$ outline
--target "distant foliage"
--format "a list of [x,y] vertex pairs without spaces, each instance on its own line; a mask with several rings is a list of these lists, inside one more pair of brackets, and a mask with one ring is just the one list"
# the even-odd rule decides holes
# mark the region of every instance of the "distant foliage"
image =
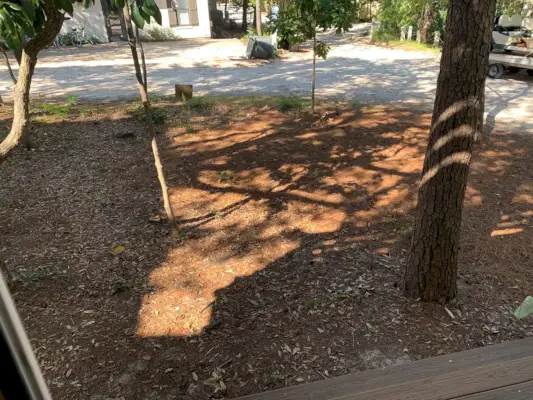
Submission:
[[176,34],[172,28],[157,26],[159,25],[154,25],[146,30],[146,35],[145,39],[156,41],[158,42],[178,40],[179,36]]
[[381,27],[377,29],[375,29],[372,33],[371,40],[372,42],[383,43],[388,43],[392,41],[398,40],[398,34],[393,30],[389,30]]
[[302,43],[311,38],[313,34],[313,25],[309,18],[305,16],[302,16],[297,6],[296,2],[291,2],[284,8],[280,9],[277,19],[271,23],[271,30],[277,32],[280,43],[285,43],[291,46]]
[[499,15],[504,14],[508,15],[523,14],[525,10],[532,8],[532,5],[527,3],[522,0],[497,0],[497,9],[496,14]]

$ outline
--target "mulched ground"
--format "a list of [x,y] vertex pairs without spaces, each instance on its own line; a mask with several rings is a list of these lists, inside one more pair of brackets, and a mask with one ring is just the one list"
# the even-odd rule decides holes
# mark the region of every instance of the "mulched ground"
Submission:
[[[531,137],[497,131],[477,144],[468,189],[461,242],[459,300],[447,308],[403,299],[400,289],[423,151],[427,137],[429,117],[414,110],[385,107],[354,108],[346,104],[322,104],[319,119],[297,111],[282,113],[273,106],[273,100],[217,101],[207,100],[188,108],[162,101],[157,104],[158,114],[167,124],[159,125],[173,207],[179,222],[179,234],[173,237],[165,224],[149,222],[160,210],[160,196],[147,138],[130,104],[71,106],[67,118],[38,114],[33,137],[34,151],[20,150],[0,167],[0,256],[19,283],[14,297],[55,399],[186,399],[229,398],[533,335],[532,319],[516,321],[511,313],[527,294],[532,294],[533,141]],[[4,111],[1,129],[7,130],[9,113]]]

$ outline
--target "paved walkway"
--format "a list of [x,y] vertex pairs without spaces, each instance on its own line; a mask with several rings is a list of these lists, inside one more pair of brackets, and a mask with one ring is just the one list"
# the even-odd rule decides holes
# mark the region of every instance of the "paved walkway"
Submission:
[[[192,83],[197,94],[308,94],[310,90],[311,65],[309,53],[300,53],[275,62],[239,59],[245,52],[244,46],[236,39],[221,40],[203,40],[151,43],[146,46],[149,74],[149,87],[152,94],[172,94],[174,83]],[[322,96],[333,96],[364,103],[409,103],[430,110],[432,106],[438,70],[438,59],[435,54],[391,49],[357,43],[347,39],[337,39],[328,58],[317,62],[317,95]],[[126,43],[113,43],[107,45],[65,48],[44,51],[37,67],[32,87],[33,94],[49,99],[75,94],[84,99],[108,100],[138,96],[128,49]],[[486,109],[488,121],[497,122],[496,127],[533,132],[533,78],[522,74],[506,74],[502,80],[487,80]],[[4,67],[0,72],[0,91],[6,99],[10,95],[10,82]]]

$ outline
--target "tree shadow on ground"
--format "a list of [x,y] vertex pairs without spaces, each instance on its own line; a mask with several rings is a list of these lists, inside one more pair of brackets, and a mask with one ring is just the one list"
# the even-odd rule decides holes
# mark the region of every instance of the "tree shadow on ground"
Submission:
[[[453,310],[460,316],[461,324],[451,323],[443,307],[413,303],[403,298],[400,290],[420,167],[427,138],[428,116],[409,111],[376,107],[355,110],[322,109],[327,118],[286,117],[271,108],[231,126],[232,136],[216,130],[179,140],[179,151],[168,153],[168,165],[179,165],[180,175],[172,175],[173,201],[178,207],[184,240],[182,248],[171,250],[165,264],[152,272],[151,281],[156,289],[142,305],[138,334],[168,343],[168,336],[187,336],[176,374],[168,377],[169,387],[178,377],[184,398],[232,397],[460,350],[525,336],[528,326],[512,320],[508,311],[530,288],[529,251],[531,207],[530,188],[516,171],[528,173],[530,138],[496,134],[492,143],[483,144],[473,166],[474,182],[470,184],[465,215],[465,236],[460,277],[461,301]],[[506,209],[509,230],[505,239],[497,230],[502,227],[498,214]],[[182,297],[178,311],[169,308],[169,298]],[[512,257],[517,266],[504,272],[498,269]],[[514,175],[502,182],[495,176],[516,170]],[[507,196],[500,196],[495,181],[503,183]],[[502,293],[501,286],[510,286],[515,289]],[[521,249],[513,255],[503,248]],[[497,157],[498,167],[491,165]]]
[[[65,399],[118,397],[152,399],[182,399],[231,398],[247,394],[531,335],[531,326],[511,319],[508,311],[532,289],[530,249],[533,196],[531,138],[496,132],[476,150],[467,197],[461,253],[460,302],[449,307],[457,316],[453,322],[442,307],[404,300],[400,290],[420,169],[427,138],[429,116],[416,111],[386,107],[351,108],[345,104],[321,106],[318,119],[299,112],[284,114],[270,107],[235,107],[222,102],[211,109],[186,113],[180,106],[162,105],[168,118],[165,167],[181,235],[174,239],[166,236],[167,228],[147,222],[159,197],[147,141],[138,122],[122,115],[77,116],[75,120],[37,126],[35,152],[21,152],[2,166],[2,229],[3,257],[27,279],[16,298],[54,395]],[[113,257],[108,250],[124,243],[126,252]],[[132,130],[131,138],[119,139],[117,134]]]

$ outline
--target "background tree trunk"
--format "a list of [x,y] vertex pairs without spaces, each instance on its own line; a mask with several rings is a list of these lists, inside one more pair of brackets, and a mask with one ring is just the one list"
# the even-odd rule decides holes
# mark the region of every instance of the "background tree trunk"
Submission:
[[[156,132],[152,116],[152,110],[147,91],[147,81],[143,78],[143,74],[139,60],[137,49],[138,38],[134,36],[128,1],[125,1],[123,12],[127,33],[128,41],[132,55],[135,71],[141,99],[145,113],[147,126],[151,139],[151,143],[155,166],[162,193],[163,201],[168,221],[173,231],[175,230],[174,217],[170,202],[166,180],[164,174],[156,137]],[[142,70],[146,76],[146,66],[143,51],[142,66]]]
[[248,8],[249,4],[249,0],[243,0],[243,7],[242,24],[241,26],[243,30],[247,30],[248,26],[247,19]]
[[314,31],[313,38],[313,50],[312,71],[312,113],[314,113],[315,109],[315,97],[316,77],[316,42],[317,44],[316,37],[316,26]]
[[31,82],[37,60],[38,53],[47,46],[50,45],[59,32],[63,21],[63,16],[56,8],[54,4],[54,0],[43,0],[41,2],[46,18],[43,28],[31,39],[25,44],[21,57],[17,83],[14,90],[13,101],[14,105],[13,112],[13,120],[10,133],[8,135],[0,145],[0,164],[5,160],[8,155],[20,142],[28,132],[29,124],[29,114],[30,90]]
[[457,291],[457,266],[462,210],[473,143],[483,109],[485,79],[487,70],[493,18],[496,0],[450,0],[439,76],[428,147],[426,153],[418,195],[418,203],[410,252],[405,273],[404,287],[405,295],[427,301],[445,302],[455,298]]
[[431,29],[435,20],[436,16],[437,8],[437,4],[432,0],[428,0],[424,8],[421,19],[420,24],[420,41],[424,43],[430,42],[431,38]]
[[255,12],[256,26],[257,35],[260,36],[262,35],[262,30],[261,11],[261,2],[260,0],[256,0]]

